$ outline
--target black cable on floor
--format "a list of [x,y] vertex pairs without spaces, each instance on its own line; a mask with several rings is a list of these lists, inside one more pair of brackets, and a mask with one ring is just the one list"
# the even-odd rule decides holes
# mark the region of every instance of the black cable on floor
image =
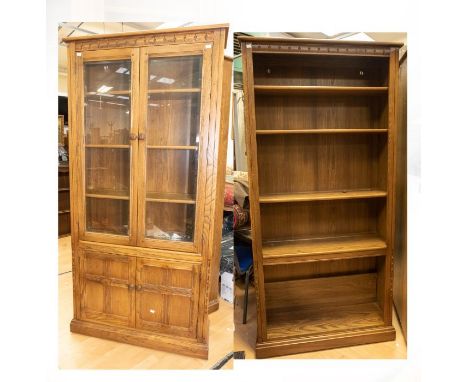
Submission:
[[218,370],[222,368],[231,358],[238,359],[245,359],[245,352],[243,351],[238,351],[234,352],[229,353],[209,369],[214,370]]

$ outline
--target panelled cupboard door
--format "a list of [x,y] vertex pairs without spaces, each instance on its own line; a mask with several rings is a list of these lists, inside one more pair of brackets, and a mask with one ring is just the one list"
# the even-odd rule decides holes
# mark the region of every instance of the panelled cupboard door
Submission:
[[77,99],[77,128],[78,160],[78,196],[77,201],[80,239],[117,244],[135,244],[137,225],[136,216],[136,191],[135,186],[138,143],[137,136],[138,129],[136,105],[138,104],[139,62],[139,49],[110,49],[107,50],[78,52],[76,57],[77,83],[75,88]]
[[212,44],[173,45],[141,48],[140,63],[140,101],[139,150],[139,165],[140,171],[139,191],[138,244],[142,246],[187,251],[199,253],[201,238],[201,220],[203,204],[205,169],[204,137],[208,136],[207,132],[209,119]]
[[197,301],[199,282],[199,265],[195,264],[174,262],[165,262],[149,259],[137,259],[136,284],[136,328],[160,332],[161,333],[195,338],[196,333],[197,311]]
[[81,302],[80,311],[81,319],[114,325],[129,327],[134,327],[135,323],[135,270],[136,262],[134,257],[84,251],[81,255],[80,262],[80,268]]

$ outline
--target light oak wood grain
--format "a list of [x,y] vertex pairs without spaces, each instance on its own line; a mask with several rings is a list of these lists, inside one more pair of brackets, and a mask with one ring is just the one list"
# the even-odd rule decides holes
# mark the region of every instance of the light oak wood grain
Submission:
[[[217,168],[217,161],[227,154],[220,126],[223,60],[227,29],[225,25],[93,37],[89,39],[66,39],[69,46],[69,77],[71,149],[73,243],[74,316],[69,329],[75,332],[203,358],[208,358],[208,305],[210,286],[211,259],[216,235],[212,228],[216,207],[223,197],[217,190],[218,171],[224,173],[225,168]],[[171,87],[166,83],[151,80],[165,73],[191,83]],[[152,74],[151,60],[160,60],[156,74]]]
[[[398,76],[395,63],[398,44],[369,44],[295,39],[241,38],[245,103],[245,111],[254,261],[257,295],[257,357],[261,358],[366,343],[392,340],[395,336],[391,315],[392,304],[390,296],[392,292],[394,216],[394,180],[396,100],[395,82]],[[270,337],[270,324],[276,325]]]
[[[395,340],[369,344],[353,345],[325,350],[308,351],[289,355],[277,356],[278,359],[406,359],[407,355],[407,348],[398,320],[395,315],[393,320],[396,332],[396,336]],[[243,284],[235,285],[235,299],[234,320],[235,324],[234,347],[235,351],[244,351],[246,359],[255,359],[256,333],[256,299],[253,285],[250,287],[247,323],[242,325]]]
[[396,162],[395,166],[396,176],[396,194],[395,209],[397,212],[395,216],[395,254],[394,287],[393,296],[396,310],[402,329],[405,340],[407,337],[407,195],[407,123],[407,53],[405,49],[403,56],[400,51],[398,95],[398,112],[396,142]]

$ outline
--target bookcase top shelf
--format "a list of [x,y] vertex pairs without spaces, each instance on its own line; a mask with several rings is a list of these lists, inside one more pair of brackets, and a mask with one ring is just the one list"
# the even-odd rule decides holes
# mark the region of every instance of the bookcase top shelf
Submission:
[[315,94],[342,95],[363,94],[367,95],[372,94],[385,94],[389,91],[387,86],[301,86],[279,85],[255,85],[254,88],[256,94]]
[[256,135],[263,135],[286,134],[336,134],[349,133],[347,134],[356,133],[387,133],[389,129],[379,129],[375,128],[367,129],[361,129],[356,129],[280,129],[256,130]]
[[260,203],[271,203],[294,202],[324,200],[356,199],[363,198],[372,198],[387,197],[387,191],[377,190],[344,190],[342,191],[322,191],[298,193],[287,193],[264,195],[260,195],[259,198]]

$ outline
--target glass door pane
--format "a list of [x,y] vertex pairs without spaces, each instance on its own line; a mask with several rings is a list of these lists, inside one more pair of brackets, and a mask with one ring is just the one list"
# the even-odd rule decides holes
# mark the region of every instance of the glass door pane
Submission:
[[85,172],[86,214],[86,231],[94,232],[124,235],[129,235],[130,172],[131,154],[129,137],[131,125],[131,60],[87,62],[84,65],[84,113],[85,135]]
[[198,151],[201,103],[202,55],[192,55],[179,57],[150,57],[148,63],[148,99],[146,133],[146,188],[145,233],[146,237],[167,240],[193,242],[195,219],[195,207],[198,164]]

